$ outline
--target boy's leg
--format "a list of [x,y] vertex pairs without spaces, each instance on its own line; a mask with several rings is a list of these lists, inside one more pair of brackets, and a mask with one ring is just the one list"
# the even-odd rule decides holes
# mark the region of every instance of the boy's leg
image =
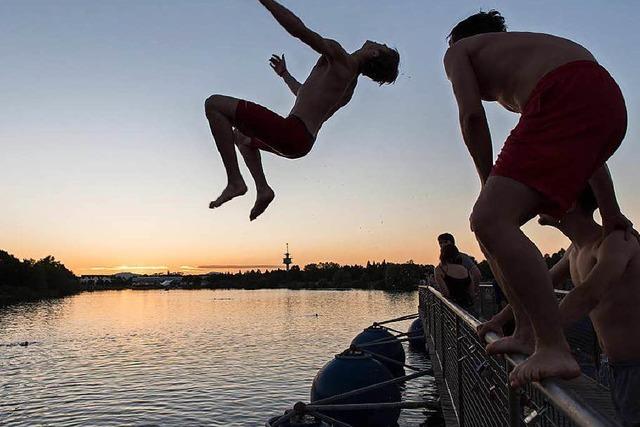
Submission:
[[255,204],[250,213],[250,220],[254,220],[258,216],[264,211],[275,197],[274,191],[268,184],[263,170],[261,161],[260,150],[251,146],[251,138],[242,134],[239,130],[235,129],[235,141],[242,156],[256,184],[257,195]]
[[497,265],[508,289],[510,302],[520,303],[525,313],[529,316],[535,334],[536,346],[534,354],[512,371],[510,378],[512,385],[517,386],[544,378],[556,376],[567,378],[572,378],[580,374],[579,366],[571,355],[561,327],[558,304],[553,293],[551,279],[546,265],[541,254],[534,244],[523,234],[520,227],[533,217],[543,200],[541,195],[523,184],[511,179],[499,176],[491,176],[483,188],[474,208],[471,220],[473,230],[482,246]]
[[234,98],[220,95],[213,95],[205,101],[205,110],[211,131],[224,164],[227,176],[227,186],[216,200],[210,203],[210,208],[216,208],[235,197],[245,194],[247,190],[246,185],[240,173],[235,150],[232,127],[235,117],[235,111],[237,106],[238,100]]
[[[498,264],[486,249],[481,246],[483,252],[500,287],[506,295],[510,305],[507,311],[503,310],[500,314],[504,315],[502,318],[498,317],[495,321],[495,326],[499,326],[500,328],[512,318],[515,323],[515,329],[512,335],[506,336],[486,346],[486,350],[488,354],[494,354],[517,353],[528,355],[532,354],[535,350],[534,335],[530,319],[517,296],[511,289],[504,276]],[[494,317],[484,327],[490,329],[493,325]]]

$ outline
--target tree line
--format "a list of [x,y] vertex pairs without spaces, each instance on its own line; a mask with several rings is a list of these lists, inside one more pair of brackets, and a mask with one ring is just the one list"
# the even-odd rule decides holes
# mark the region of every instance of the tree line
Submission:
[[0,250],[0,305],[5,305],[14,302],[56,297],[60,297],[73,294],[82,291],[78,278],[61,263],[52,256],[48,256],[39,260],[27,259],[22,261],[5,251]]
[[376,289],[390,291],[407,291],[416,290],[419,282],[433,272],[433,266],[417,264],[410,260],[404,263],[374,262],[367,262],[366,266],[356,265],[342,265],[332,262],[325,262],[308,264],[301,268],[295,264],[289,271],[281,270],[272,270],[268,271],[254,270],[234,273],[191,276],[184,276],[183,283],[185,287],[202,288],[247,289],[279,288],[298,289]]
[[[369,262],[365,265],[341,265],[334,262],[324,262],[308,264],[301,268],[295,264],[289,271],[279,269],[263,271],[259,270],[223,274],[217,273],[202,275],[185,275],[177,287],[191,289],[275,289],[279,288],[298,289],[375,289],[389,291],[409,291],[416,290],[419,283],[433,276],[433,265],[415,263],[410,260],[404,263],[378,262]],[[121,289],[134,287],[131,280],[112,278],[109,283],[100,281],[89,287],[83,286],[74,274],[52,256],[48,256],[39,260],[27,259],[22,261],[5,251],[0,250],[0,305],[29,300],[67,296],[88,289]],[[485,281],[494,280],[493,275],[486,260],[477,264]],[[551,255],[544,255],[549,269],[561,259],[565,251],[561,250]]]

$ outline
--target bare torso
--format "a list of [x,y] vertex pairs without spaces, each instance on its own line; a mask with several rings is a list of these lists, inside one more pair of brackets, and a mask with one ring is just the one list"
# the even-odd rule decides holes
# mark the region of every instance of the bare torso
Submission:
[[537,83],[544,75],[556,68],[567,63],[579,60],[595,61],[593,55],[581,45],[566,39],[546,34],[519,32],[502,32],[481,34],[464,39],[454,44],[452,49],[465,49],[471,61],[480,89],[482,99],[486,101],[496,101],[510,111],[520,113]]
[[323,124],[327,120],[339,109],[350,101],[357,84],[358,70],[357,63],[349,58],[344,62],[339,62],[335,60],[331,60],[326,56],[321,56],[304,82],[298,90],[295,104],[290,113],[300,118],[305,124],[310,133],[315,137]]
[[[624,273],[619,281],[611,284],[595,309],[591,311],[590,316],[600,341],[601,346],[611,361],[617,362],[636,361],[640,360],[640,245],[636,244],[636,249]],[[581,285],[597,261],[599,241],[579,249],[574,246],[569,256],[572,282],[577,286]]]

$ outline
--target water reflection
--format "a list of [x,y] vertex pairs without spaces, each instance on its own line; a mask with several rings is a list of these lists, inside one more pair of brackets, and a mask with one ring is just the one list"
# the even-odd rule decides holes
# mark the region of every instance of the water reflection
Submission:
[[[378,291],[299,291],[277,290],[251,291],[157,291],[112,291],[87,293],[57,301],[15,306],[0,311],[0,424],[111,425],[132,424],[258,426],[271,416],[280,413],[298,400],[308,400],[311,383],[318,369],[347,346],[354,336],[374,321],[417,312],[417,294],[388,294]],[[411,381],[404,391],[406,399],[432,398],[435,391],[430,378]],[[422,410],[402,412],[400,426],[419,425],[428,419]],[[423,355],[407,352],[409,364],[425,368],[429,363]],[[1,345],[25,341],[35,343],[25,347]],[[405,331],[410,322],[395,325]]]

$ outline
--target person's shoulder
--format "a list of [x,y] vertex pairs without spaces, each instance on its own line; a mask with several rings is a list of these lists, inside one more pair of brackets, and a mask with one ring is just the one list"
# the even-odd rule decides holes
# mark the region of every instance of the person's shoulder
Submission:
[[597,248],[598,252],[601,256],[617,256],[624,255],[633,256],[640,252],[640,244],[633,234],[626,239],[624,230],[616,230],[605,237],[601,240]]
[[325,38],[324,43],[326,51],[324,54],[328,60],[333,61],[338,61],[338,62],[351,65],[353,61],[352,57],[343,47],[337,40]]
[[474,258],[471,256],[465,253],[461,252],[460,251],[460,255],[463,259],[467,258],[466,259],[473,261]]
[[475,53],[480,50],[486,45],[490,43],[484,36],[498,33],[485,33],[467,37],[452,44],[446,51],[443,57],[443,62],[445,70],[448,74],[460,64],[468,61],[475,56]]
[[475,262],[474,258],[467,254],[462,252],[460,252],[460,256],[463,263],[463,264],[472,266],[476,266],[477,263]]
[[580,252],[579,248],[576,247],[574,243],[571,243],[564,253],[563,258],[570,258],[575,256]]
[[468,56],[467,43],[467,39],[461,40],[451,45],[446,51],[443,57],[443,64],[446,71],[448,75],[458,62],[464,61],[464,57]]

